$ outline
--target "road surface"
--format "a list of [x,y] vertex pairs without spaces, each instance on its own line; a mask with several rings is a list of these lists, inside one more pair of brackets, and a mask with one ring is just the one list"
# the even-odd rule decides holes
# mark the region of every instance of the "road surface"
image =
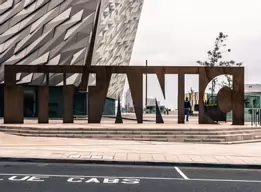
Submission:
[[165,167],[143,166],[126,166],[104,165],[90,165],[68,164],[53,164],[31,163],[26,163],[22,162],[16,163],[0,162],[0,184],[1,192],[87,192],[165,192],[251,192],[261,192],[261,170],[243,170],[229,169],[207,168],[179,167]]

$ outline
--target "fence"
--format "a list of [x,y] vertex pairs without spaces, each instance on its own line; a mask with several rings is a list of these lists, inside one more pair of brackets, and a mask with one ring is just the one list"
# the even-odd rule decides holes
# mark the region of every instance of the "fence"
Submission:
[[251,126],[257,126],[259,125],[260,127],[261,123],[261,109],[249,109],[249,113],[251,114]]

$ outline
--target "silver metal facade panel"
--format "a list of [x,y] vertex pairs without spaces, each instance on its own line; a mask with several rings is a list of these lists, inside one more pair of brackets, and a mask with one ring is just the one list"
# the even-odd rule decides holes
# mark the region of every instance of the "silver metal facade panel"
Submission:
[[[129,65],[140,16],[143,4],[143,0],[46,0],[0,0],[0,82],[3,83],[4,77],[4,65],[20,65],[24,64],[33,65],[85,65],[85,57],[88,52],[91,35],[96,17],[98,7],[101,2],[101,11],[100,11],[93,58],[92,65]],[[108,97],[115,98],[122,94],[125,81],[125,75],[113,75],[108,93]],[[45,78],[43,74],[26,74],[17,74],[17,83],[24,84],[39,85],[45,82]],[[50,74],[50,84],[54,86],[58,86],[62,84],[62,74]],[[72,84],[79,85],[81,78],[81,74],[67,74],[67,83]],[[89,84],[94,84],[94,78],[90,78]]]

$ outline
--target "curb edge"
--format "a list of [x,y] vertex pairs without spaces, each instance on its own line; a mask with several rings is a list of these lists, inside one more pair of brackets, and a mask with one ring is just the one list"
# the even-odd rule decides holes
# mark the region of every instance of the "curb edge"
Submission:
[[0,162],[6,162],[17,163],[21,162],[28,163],[44,163],[65,164],[92,164],[109,165],[113,165],[144,166],[164,166],[169,167],[167,166],[176,167],[174,166],[183,167],[189,167],[208,168],[221,168],[242,169],[261,169],[261,164],[226,164],[204,163],[189,163],[181,162],[183,163],[167,162],[160,162],[138,161],[128,161],[106,160],[86,160],[64,159],[58,159],[36,158],[18,158],[0,157]]

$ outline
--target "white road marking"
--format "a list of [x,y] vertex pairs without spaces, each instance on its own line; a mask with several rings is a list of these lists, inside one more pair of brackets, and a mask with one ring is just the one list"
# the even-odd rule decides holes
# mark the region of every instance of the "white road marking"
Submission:
[[261,183],[261,180],[239,180],[213,179],[190,179],[186,180],[182,178],[178,178],[160,177],[129,177],[105,176],[93,176],[75,175],[54,175],[48,174],[50,175],[44,174],[29,174],[31,173],[25,174],[19,174],[11,173],[13,174],[7,173],[0,173],[0,176],[28,176],[49,177],[68,178],[73,178],[71,177],[80,178],[110,178],[129,179],[135,179],[154,180],[169,180],[188,181],[186,182],[193,181],[197,181],[216,182],[232,182],[251,183]]
[[177,172],[186,180],[190,180],[189,179],[178,167],[174,167]]

